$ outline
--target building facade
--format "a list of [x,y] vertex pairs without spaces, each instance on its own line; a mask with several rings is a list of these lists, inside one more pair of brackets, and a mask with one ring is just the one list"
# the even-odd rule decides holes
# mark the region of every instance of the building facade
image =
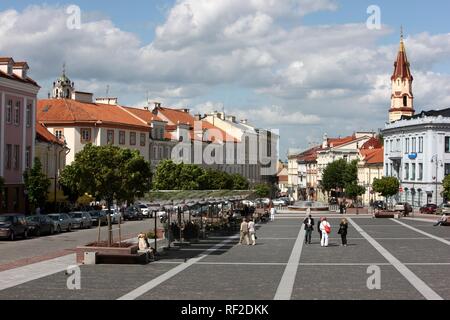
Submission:
[[32,167],[35,153],[34,146],[34,142],[36,134],[35,122],[37,94],[40,88],[36,82],[27,76],[29,68],[27,62],[16,62],[10,57],[0,58],[0,176],[4,178],[5,184],[1,197],[0,213],[23,213],[27,211],[26,202],[26,191],[24,185],[23,174],[28,168]]
[[358,184],[366,188],[365,194],[361,196],[363,205],[368,206],[373,202],[379,200],[383,200],[381,196],[373,191],[373,183],[375,179],[381,179],[384,175],[384,148],[380,146],[376,148],[361,148],[359,152],[358,173]]

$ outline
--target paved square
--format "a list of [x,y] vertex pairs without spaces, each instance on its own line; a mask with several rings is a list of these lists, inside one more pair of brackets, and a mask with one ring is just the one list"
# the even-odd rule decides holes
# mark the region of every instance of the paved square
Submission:
[[[66,284],[68,276],[62,271],[0,291],[0,299],[60,299],[64,300],[121,299],[178,300],[269,300],[279,297],[296,300],[353,300],[382,299],[403,300],[450,299],[450,228],[433,227],[433,222],[427,222],[402,219],[401,224],[391,219],[377,220],[365,217],[352,217],[349,227],[349,247],[340,246],[340,238],[337,233],[340,217],[329,218],[332,228],[329,248],[320,247],[317,229],[313,234],[313,244],[303,245],[302,217],[284,215],[274,222],[263,224],[258,228],[258,242],[256,246],[239,245],[236,237],[213,237],[179,250],[173,250],[156,262],[145,266],[124,266],[111,265],[81,266],[81,290],[68,290]],[[375,279],[380,282],[380,289],[369,288],[367,283],[374,283]],[[374,268],[380,271],[379,280],[373,273]],[[0,271],[0,280],[6,273]]]

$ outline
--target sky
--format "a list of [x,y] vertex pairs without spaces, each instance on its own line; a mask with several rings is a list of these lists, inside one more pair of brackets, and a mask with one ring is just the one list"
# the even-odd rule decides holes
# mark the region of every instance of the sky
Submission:
[[[77,90],[93,92],[97,96],[104,96],[109,85],[109,95],[118,97],[121,105],[144,107],[147,99],[160,102],[165,106],[189,108],[196,113],[206,113],[222,109],[259,127],[281,130],[280,158],[285,159],[289,149],[303,150],[313,143],[320,143],[325,132],[330,137],[347,136],[356,131],[378,130],[384,127],[390,104],[390,79],[399,44],[400,26],[403,25],[406,48],[415,80],[413,85],[416,111],[450,107],[450,25],[448,21],[450,2],[446,0],[413,1],[349,0],[147,0],[120,1],[98,0],[62,1],[0,0],[0,56],[11,56],[17,61],[26,60],[30,66],[30,76],[41,84],[40,98],[46,98],[53,82],[61,73],[63,62]],[[373,11],[367,12],[372,4],[379,8],[380,28],[368,27]],[[66,10],[71,5],[79,6],[81,25],[69,28],[74,16]]]

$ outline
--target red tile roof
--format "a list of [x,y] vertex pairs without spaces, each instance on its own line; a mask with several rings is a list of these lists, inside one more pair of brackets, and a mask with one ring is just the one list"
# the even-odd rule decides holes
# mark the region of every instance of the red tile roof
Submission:
[[404,44],[403,39],[402,37],[400,44],[400,46],[398,54],[397,59],[394,65],[395,67],[394,72],[391,78],[391,80],[395,80],[399,78],[404,79],[413,80],[413,78],[410,69],[410,64],[407,59],[406,50]]
[[118,106],[112,105],[92,103],[87,103],[69,99],[48,99],[44,100],[39,100],[37,107],[37,118],[39,122],[53,124],[97,123],[101,122],[101,125],[105,125],[121,127],[124,126],[133,127],[139,130],[146,131],[150,130],[150,126]]
[[125,110],[133,114],[148,123],[149,123],[153,121],[163,121],[162,119],[153,113],[149,110],[137,108],[125,107],[122,106]]
[[0,77],[3,78],[7,79],[24,83],[30,84],[34,86],[39,87],[39,85],[32,79],[28,77],[25,79],[22,78],[14,74],[8,75],[9,74],[2,72],[4,71],[0,71]]
[[40,123],[36,123],[36,138],[40,140],[49,143],[56,143],[62,145],[64,145],[65,144],[61,141],[47,129],[44,125]]
[[317,160],[317,152],[323,149],[322,148],[321,146],[316,146],[298,155],[297,160],[303,162],[313,162]]
[[383,147],[382,143],[381,142],[378,138],[372,137],[360,148],[363,149],[378,149]]
[[328,145],[331,147],[336,147],[353,141],[356,140],[356,136],[354,135],[351,136],[343,138],[332,138],[328,139]]
[[378,148],[374,149],[364,149],[360,150],[361,155],[363,156],[363,160],[368,164],[383,164],[384,162],[384,148]]

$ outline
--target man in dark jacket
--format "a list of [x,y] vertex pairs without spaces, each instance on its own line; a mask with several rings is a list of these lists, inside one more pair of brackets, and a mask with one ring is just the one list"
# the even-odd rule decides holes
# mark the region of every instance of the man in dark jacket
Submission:
[[314,229],[314,220],[312,217],[312,215],[309,215],[304,221],[305,229],[306,233],[305,238],[305,244],[311,244],[311,241],[312,233]]

